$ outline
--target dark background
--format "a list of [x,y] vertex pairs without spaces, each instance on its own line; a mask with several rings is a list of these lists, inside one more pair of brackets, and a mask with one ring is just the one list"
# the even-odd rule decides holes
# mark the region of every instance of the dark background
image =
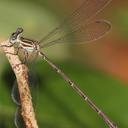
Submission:
[[[112,22],[112,29],[110,33],[103,38],[92,43],[80,45],[59,45],[53,46],[44,50],[46,54],[64,70],[66,74],[68,74],[72,80],[79,84],[80,88],[85,91],[88,95],[113,121],[117,123],[120,128],[127,128],[128,126],[128,78],[128,35],[127,37],[128,29],[128,4],[127,0],[120,1],[120,0],[112,1],[98,16],[99,19],[106,19]],[[107,127],[101,118],[85,104],[81,98],[74,93],[67,85],[67,83],[58,76],[45,62],[40,60],[34,63],[35,75],[36,81],[31,81],[36,87],[33,92],[36,96],[35,100],[36,111],[38,122],[40,127],[49,128],[107,128]],[[8,39],[11,33],[15,31],[17,27],[23,27],[25,31],[23,35],[38,40],[55,27],[62,19],[76,8],[83,0],[39,0],[24,0],[20,1],[16,0],[0,0],[0,40],[2,41]],[[11,89],[13,85],[15,77],[5,56],[1,50],[0,59],[0,128],[14,128],[14,114],[16,110],[16,106],[11,99]]]

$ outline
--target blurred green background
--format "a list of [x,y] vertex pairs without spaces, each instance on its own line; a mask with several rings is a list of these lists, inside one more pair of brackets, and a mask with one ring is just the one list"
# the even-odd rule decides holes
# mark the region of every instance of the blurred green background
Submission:
[[[79,85],[81,89],[85,91],[92,100],[121,128],[128,128],[128,80],[128,35],[127,37],[128,29],[128,0],[119,1],[121,0],[117,0],[111,2],[97,17],[101,19],[106,19],[112,22],[113,27],[110,33],[103,38],[93,43],[80,45],[56,45],[46,49],[44,49],[45,53],[60,67],[64,70],[66,74]],[[39,127],[44,128],[108,128],[103,121],[88,105],[83,102],[83,100],[68,87],[66,82],[59,77],[44,61],[36,61],[35,74],[38,81],[38,88],[35,92],[37,96],[36,105],[36,111]],[[83,0],[21,0],[23,1],[15,0],[0,0],[0,41],[7,40],[11,33],[15,31],[17,27],[23,27],[25,31],[24,36],[39,40],[63,20],[62,19],[76,8]],[[14,128],[14,114],[16,110],[16,106],[11,99],[11,90],[15,77],[5,56],[1,50],[0,59],[0,128]]]

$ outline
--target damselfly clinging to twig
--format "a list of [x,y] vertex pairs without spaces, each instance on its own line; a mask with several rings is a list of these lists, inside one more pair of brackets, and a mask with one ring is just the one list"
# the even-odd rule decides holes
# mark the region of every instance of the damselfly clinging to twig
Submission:
[[[24,51],[25,55],[25,58],[27,58],[28,54],[36,53],[53,68],[66,82],[67,80],[68,85],[80,95],[88,105],[102,117],[107,125],[111,128],[117,128],[117,126],[97,107],[83,91],[81,91],[77,85],[58,67],[41,51],[41,47],[42,48],[53,45],[53,44],[69,42],[70,43],[75,43],[88,42],[96,40],[102,37],[111,29],[111,23],[105,20],[92,21],[92,18],[102,10],[111,0],[84,0],[83,4],[63,21],[60,25],[53,30],[42,39],[40,41],[36,41],[26,38],[22,37],[23,29],[19,28],[11,35],[10,40],[11,46],[15,46],[16,45],[20,50],[20,48]],[[69,31],[65,32],[64,31],[65,27],[69,27]],[[54,38],[54,39],[51,38],[55,37]],[[55,36],[58,35],[60,36]]]

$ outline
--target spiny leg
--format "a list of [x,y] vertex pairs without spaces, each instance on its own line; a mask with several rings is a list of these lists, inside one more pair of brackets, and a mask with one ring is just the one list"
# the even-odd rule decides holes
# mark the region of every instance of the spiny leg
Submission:
[[38,56],[38,51],[34,51],[30,54],[30,58],[32,58],[32,60],[30,61],[35,62],[37,60]]
[[[0,47],[7,47],[8,48],[14,46],[13,44],[9,45],[0,45]],[[4,52],[7,54],[16,55],[16,54],[8,52]]]
[[15,47],[16,51],[16,53],[5,52],[6,54],[17,55],[19,54],[19,50],[23,48],[19,47]]
[[0,47],[12,47],[14,45],[12,44],[10,45],[0,45]]
[[28,59],[28,51],[24,49],[23,50],[23,55],[24,53],[23,58],[22,64],[26,64]]

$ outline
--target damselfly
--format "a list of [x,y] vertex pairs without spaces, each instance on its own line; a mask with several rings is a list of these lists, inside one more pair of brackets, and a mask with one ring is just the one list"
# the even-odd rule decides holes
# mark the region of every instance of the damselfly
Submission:
[[[103,118],[106,124],[111,128],[117,128],[117,126],[97,107],[83,91],[81,91],[77,85],[58,67],[41,51],[41,47],[42,48],[53,45],[53,44],[69,42],[70,43],[75,43],[88,42],[96,40],[102,37],[111,29],[111,23],[105,20],[92,21],[92,18],[102,10],[111,0],[84,0],[83,4],[70,15],[57,27],[48,34],[42,39],[39,41],[37,41],[22,37],[23,29],[19,28],[11,35],[10,40],[11,46],[15,46],[16,45],[19,49],[21,48],[24,52],[26,60],[27,59],[29,52],[30,54],[35,53],[37,54],[45,61],[67,82],[70,87],[83,98],[86,103]],[[64,30],[67,26],[70,30],[66,32]]]

